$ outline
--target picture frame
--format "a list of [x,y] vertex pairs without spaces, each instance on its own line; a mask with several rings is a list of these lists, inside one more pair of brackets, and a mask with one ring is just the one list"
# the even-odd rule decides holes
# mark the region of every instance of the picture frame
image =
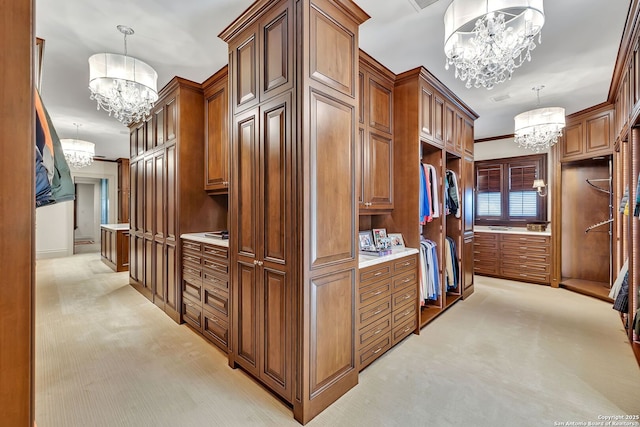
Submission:
[[372,230],[373,234],[373,241],[376,247],[380,247],[381,245],[381,239],[386,238],[387,238],[387,234],[386,229],[382,228],[378,228],[380,229],[374,229]]
[[391,241],[391,247],[394,248],[405,248],[405,245],[403,237],[401,233],[389,233],[388,236]]
[[360,231],[359,234],[359,245],[360,251],[371,250],[375,249],[374,246],[374,242],[373,235],[371,230],[366,230],[364,231]]

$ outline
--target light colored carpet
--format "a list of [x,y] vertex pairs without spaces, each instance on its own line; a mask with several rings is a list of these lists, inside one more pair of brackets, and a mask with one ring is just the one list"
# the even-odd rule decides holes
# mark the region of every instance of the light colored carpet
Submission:
[[[476,276],[476,293],[450,309],[416,335],[409,337],[361,373],[358,385],[307,425],[313,426],[552,426],[570,422],[597,422],[599,416],[640,415],[640,371],[627,342],[617,313],[605,302],[564,290]],[[37,261],[36,356],[36,419],[39,427],[195,426],[298,426],[289,409],[240,370],[229,369],[224,354],[183,325],[178,325],[128,285],[128,272],[114,273],[94,253]]]

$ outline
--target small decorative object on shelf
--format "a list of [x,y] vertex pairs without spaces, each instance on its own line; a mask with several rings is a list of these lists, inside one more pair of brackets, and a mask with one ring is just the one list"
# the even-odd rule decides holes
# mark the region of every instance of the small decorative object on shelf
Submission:
[[392,254],[392,239],[387,236],[385,229],[376,229],[372,230],[359,231],[359,235],[360,253],[364,255],[375,256],[383,256]]
[[219,230],[221,231],[216,231],[204,233],[205,237],[209,237],[214,238],[226,240],[229,239],[229,234],[228,230]]
[[532,223],[527,223],[527,230],[529,231],[540,232],[544,232],[546,229],[548,223],[546,222],[530,222]]
[[390,240],[390,244],[392,248],[404,248],[405,246],[402,234],[400,233],[389,233],[388,236]]

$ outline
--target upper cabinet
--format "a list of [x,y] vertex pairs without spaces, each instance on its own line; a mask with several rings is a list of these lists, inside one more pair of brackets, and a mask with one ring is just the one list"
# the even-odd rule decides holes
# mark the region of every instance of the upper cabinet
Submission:
[[613,106],[609,104],[605,104],[567,117],[567,123],[562,136],[561,141],[559,141],[560,151],[560,161],[565,162],[585,159],[612,154],[613,148],[613,121],[614,113]]
[[393,209],[393,112],[394,74],[364,52],[360,51],[359,63],[360,67],[359,78],[359,110],[358,158],[360,171],[359,176],[358,197],[360,214],[367,214],[386,213]]
[[204,190],[212,194],[227,194],[229,184],[229,119],[228,66],[225,66],[203,83],[205,110],[205,175]]

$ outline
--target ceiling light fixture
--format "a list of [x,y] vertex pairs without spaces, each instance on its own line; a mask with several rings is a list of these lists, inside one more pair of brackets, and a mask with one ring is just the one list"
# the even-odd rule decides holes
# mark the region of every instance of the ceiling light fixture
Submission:
[[157,73],[153,68],[144,62],[127,55],[127,36],[134,34],[134,30],[126,26],[118,25],[117,29],[124,35],[124,55],[109,53],[101,53],[92,55],[89,59],[90,75],[89,88],[91,92],[90,99],[97,101],[97,109],[102,108],[125,125],[143,120],[149,114],[151,109],[158,98],[157,87]]
[[530,51],[536,47],[534,39],[538,34],[538,43],[541,43],[541,29],[545,21],[543,6],[543,0],[453,0],[444,14],[445,34],[445,43],[444,48],[447,58],[445,68],[449,69],[450,64],[455,67],[455,76],[466,82],[466,88],[483,86],[488,89],[511,78],[513,71],[521,66],[525,60],[531,61]]
[[[537,152],[541,152],[546,150],[558,141],[558,137],[562,135],[562,130],[565,126],[565,109],[560,107],[545,107],[524,112],[515,116],[515,136],[514,141],[521,147]],[[531,88],[536,91],[539,107],[540,101],[539,92],[545,87],[541,85]]]
[[76,126],[76,139],[62,139],[60,140],[66,161],[70,165],[76,168],[80,168],[91,165],[93,161],[93,157],[95,156],[95,145],[90,142],[78,139],[78,129],[80,125],[76,123],[73,124]]

